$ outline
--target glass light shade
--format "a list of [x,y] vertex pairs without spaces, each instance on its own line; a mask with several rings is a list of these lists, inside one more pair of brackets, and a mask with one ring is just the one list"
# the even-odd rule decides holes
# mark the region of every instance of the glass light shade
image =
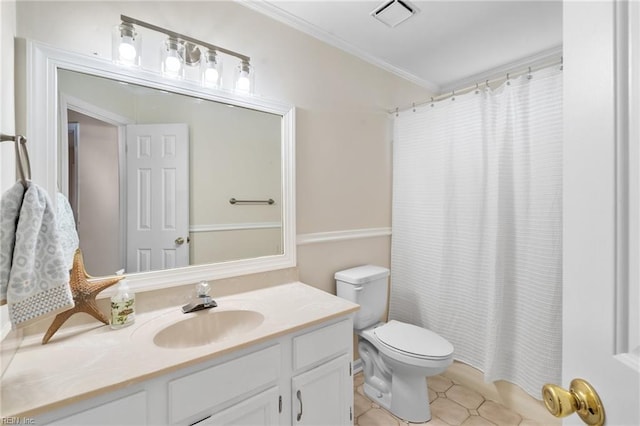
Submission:
[[176,38],[169,38],[163,43],[161,68],[163,75],[174,78],[182,78],[184,74],[183,56],[182,51],[184,47]]
[[215,88],[220,87],[220,85],[222,74],[222,63],[221,59],[216,52],[211,50],[207,50],[205,56],[204,60],[202,62],[202,85],[206,87],[210,87]]
[[254,89],[254,68],[247,62],[243,61],[236,69],[235,80],[235,89],[237,92],[246,94],[253,93]]
[[132,24],[127,23],[123,23],[114,27],[112,39],[112,55],[113,61],[121,65],[132,66],[140,66],[141,38],[139,34],[135,30]]

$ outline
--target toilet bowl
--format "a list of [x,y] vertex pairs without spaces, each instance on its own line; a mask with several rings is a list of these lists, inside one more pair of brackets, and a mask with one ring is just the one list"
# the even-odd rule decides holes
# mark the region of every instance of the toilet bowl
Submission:
[[431,419],[426,377],[442,373],[453,362],[453,346],[447,340],[435,333],[424,328],[394,320],[385,323],[378,321],[386,309],[388,269],[370,265],[365,265],[336,273],[337,295],[362,305],[354,320],[354,326],[358,339],[358,347],[365,379],[364,388],[365,393],[369,398],[401,419],[412,422],[425,422]]
[[[393,320],[387,323],[381,323],[369,328],[357,331],[359,338],[359,352],[367,343],[374,348],[365,349],[370,360],[365,360],[362,356],[365,372],[365,395],[402,419],[411,422],[425,422],[431,419],[426,377],[442,373],[453,362],[453,346],[443,337],[423,328]],[[367,380],[367,361],[371,362],[373,368],[368,371],[371,377]],[[386,368],[386,375],[381,371],[380,360]],[[381,382],[385,383],[382,387]]]

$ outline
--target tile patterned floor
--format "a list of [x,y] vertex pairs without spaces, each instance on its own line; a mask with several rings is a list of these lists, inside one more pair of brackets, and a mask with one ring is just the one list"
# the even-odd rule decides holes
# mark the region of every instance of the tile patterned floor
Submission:
[[[432,420],[425,425],[432,426],[540,426],[536,422],[524,418],[517,413],[493,401],[487,400],[479,393],[455,382],[444,375],[439,375],[428,378],[429,390],[429,397],[431,404]],[[363,387],[364,379],[362,372],[354,376],[354,403],[355,419],[354,424],[360,426],[402,426],[414,423],[408,423],[392,415],[364,395]]]

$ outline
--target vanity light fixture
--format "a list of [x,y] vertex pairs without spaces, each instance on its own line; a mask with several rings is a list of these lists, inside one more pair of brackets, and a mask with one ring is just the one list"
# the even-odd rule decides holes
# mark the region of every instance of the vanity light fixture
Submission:
[[251,93],[253,88],[253,78],[254,74],[253,69],[248,61],[242,61],[238,66],[236,70],[235,88],[237,92],[244,93]]
[[129,66],[140,66],[140,53],[141,39],[132,24],[123,21],[121,24],[115,27],[113,34],[113,57],[117,63]]
[[234,89],[245,94],[254,92],[254,71],[248,56],[201,41],[121,14],[121,24],[116,27],[113,39],[113,57],[115,62],[126,65],[139,65],[141,48],[140,37],[136,31],[136,27],[141,27],[164,34],[167,38],[162,45],[162,62],[160,67],[163,75],[173,78],[185,78],[185,67],[191,66],[195,67],[199,65],[200,75],[200,81],[203,86],[216,88],[222,86],[222,61],[221,54],[234,57],[240,61],[236,71],[236,76]]
[[203,86],[208,87],[219,87],[222,73],[222,63],[221,59],[217,54],[216,50],[211,49],[207,49],[204,56],[204,60],[202,60],[202,71],[201,73]]
[[180,43],[175,37],[170,37],[164,41],[162,52],[162,61],[161,68],[163,75],[174,78],[181,78],[183,75],[183,59],[184,45]]

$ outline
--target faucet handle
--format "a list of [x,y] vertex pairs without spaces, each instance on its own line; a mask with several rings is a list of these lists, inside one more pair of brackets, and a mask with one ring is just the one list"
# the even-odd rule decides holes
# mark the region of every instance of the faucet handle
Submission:
[[201,298],[208,297],[211,289],[209,283],[205,281],[200,281],[196,286],[196,290],[197,296]]

